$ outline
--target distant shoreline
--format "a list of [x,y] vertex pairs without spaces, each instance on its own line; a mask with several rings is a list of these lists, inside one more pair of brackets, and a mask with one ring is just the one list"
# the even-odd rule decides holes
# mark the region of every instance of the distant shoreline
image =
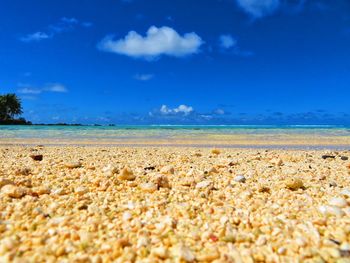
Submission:
[[172,128],[176,127],[191,128],[247,128],[259,129],[278,128],[303,129],[319,129],[342,128],[346,129],[350,127],[350,125],[340,124],[92,124],[70,123],[33,123],[29,121],[15,120],[9,121],[0,121],[0,126],[38,126],[50,126],[85,127],[149,127]]
[[17,125],[36,126],[116,126],[113,124],[106,125],[94,124],[90,125],[84,124],[77,124],[59,123],[52,124],[38,123],[31,123],[30,121],[12,120],[10,121],[0,121],[0,126],[11,125]]

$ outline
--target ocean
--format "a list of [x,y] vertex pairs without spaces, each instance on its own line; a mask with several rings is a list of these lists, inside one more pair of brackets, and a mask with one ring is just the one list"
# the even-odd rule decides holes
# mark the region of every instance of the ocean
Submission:
[[350,127],[337,125],[131,125],[109,126],[73,126],[39,125],[26,126],[16,125],[5,125],[0,127],[0,143],[4,144],[19,143],[68,144],[74,143],[79,144],[87,144],[120,145],[126,144],[147,145],[153,144],[156,145],[193,145],[210,146],[214,145],[221,146],[272,146],[277,145],[300,146],[337,146],[346,148],[350,148]]
[[350,136],[350,127],[338,125],[135,125],[101,126],[75,126],[53,125],[4,125],[0,127],[0,138],[46,138],[79,139],[119,139],[123,138],[127,139],[132,138],[165,138],[180,135],[198,136],[207,135],[290,135],[308,135],[331,136]]

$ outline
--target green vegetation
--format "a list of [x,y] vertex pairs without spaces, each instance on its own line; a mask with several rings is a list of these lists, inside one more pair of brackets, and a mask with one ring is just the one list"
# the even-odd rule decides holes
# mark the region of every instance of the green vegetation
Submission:
[[0,124],[30,124],[30,122],[28,122],[23,118],[19,118],[17,119],[15,118],[23,113],[22,108],[21,101],[17,96],[16,94],[3,94],[5,95],[0,95]]

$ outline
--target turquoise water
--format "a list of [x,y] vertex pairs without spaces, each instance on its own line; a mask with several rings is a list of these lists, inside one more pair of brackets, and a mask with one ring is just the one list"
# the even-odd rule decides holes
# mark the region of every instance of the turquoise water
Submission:
[[180,137],[198,137],[216,135],[250,135],[267,136],[272,137],[276,135],[301,135],[324,136],[350,136],[350,127],[344,126],[322,125],[312,125],[308,126],[304,125],[216,125],[169,125],[115,126],[43,126],[39,125],[35,126],[8,125],[0,126],[0,139],[7,139],[11,138],[18,139],[35,139],[39,138],[48,139],[69,139],[96,140],[102,139],[111,140],[116,139],[120,140],[137,139],[168,139]]

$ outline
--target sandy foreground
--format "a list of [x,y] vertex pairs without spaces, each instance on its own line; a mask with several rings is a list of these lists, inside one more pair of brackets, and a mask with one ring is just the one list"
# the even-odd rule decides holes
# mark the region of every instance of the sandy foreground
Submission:
[[321,151],[245,149],[225,149],[170,147],[140,147],[0,146],[0,262],[232,262],[350,262],[350,151]]

